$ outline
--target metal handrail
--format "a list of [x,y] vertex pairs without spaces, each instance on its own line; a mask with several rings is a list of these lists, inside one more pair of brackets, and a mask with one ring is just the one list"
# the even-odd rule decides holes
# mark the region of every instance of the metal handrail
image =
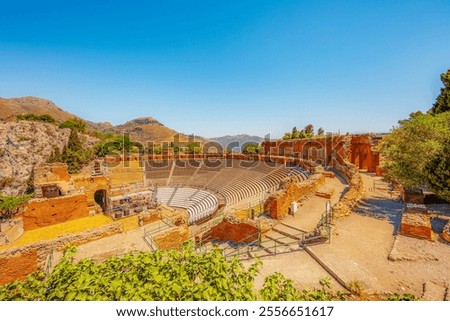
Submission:
[[45,272],[47,275],[50,274],[50,271],[52,267],[52,264],[54,256],[54,248],[52,245],[51,250],[49,256],[48,255],[47,260],[45,268]]

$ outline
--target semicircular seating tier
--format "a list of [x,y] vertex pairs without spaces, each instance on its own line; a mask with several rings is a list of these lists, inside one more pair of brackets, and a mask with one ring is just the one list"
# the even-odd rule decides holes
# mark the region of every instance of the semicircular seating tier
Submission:
[[289,166],[272,162],[263,161],[235,160],[218,158],[214,159],[197,160],[192,159],[188,160],[175,160],[147,161],[145,165],[145,176],[148,184],[154,187],[176,186],[181,187],[193,187],[199,189],[212,191],[225,200],[226,207],[235,207],[240,205],[263,200],[272,192],[277,189],[285,178],[290,177],[299,182],[309,179],[310,173],[301,167],[295,166]]
[[183,208],[187,209],[188,215],[188,224],[191,225],[197,222],[205,219],[212,215],[217,210],[219,203],[218,197],[209,192],[200,189],[179,187],[158,187],[153,195],[153,199],[160,203],[173,207]]

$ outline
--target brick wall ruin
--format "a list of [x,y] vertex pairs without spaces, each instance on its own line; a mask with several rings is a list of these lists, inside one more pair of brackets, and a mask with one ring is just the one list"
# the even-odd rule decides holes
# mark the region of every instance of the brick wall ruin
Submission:
[[[282,156],[290,158],[294,160],[311,160],[325,167],[339,165],[344,166],[345,161],[349,161],[360,169],[365,169],[369,172],[376,172],[379,165],[379,154],[376,149],[380,137],[372,135],[332,135],[325,137],[318,137],[303,139],[268,141],[263,142],[263,153],[267,156]],[[309,166],[307,162],[303,162],[305,167]]]
[[86,217],[88,216],[87,199],[86,195],[80,194],[71,195],[47,199],[33,199],[29,201],[26,210],[22,213],[24,231],[27,231],[35,229],[76,219]]
[[364,196],[364,184],[360,173],[359,172],[357,167],[349,163],[345,163],[345,166],[337,166],[336,169],[347,182],[349,185],[349,189],[344,196],[338,203],[333,206],[333,217],[336,218],[341,217],[348,216],[352,211],[358,204]]
[[322,174],[318,173],[319,174],[314,174],[306,181],[300,183],[296,183],[295,181],[286,182],[282,188],[271,195],[269,197],[265,203],[264,207],[267,214],[268,212],[270,216],[276,219],[281,219],[285,217],[288,213],[289,209],[291,203],[299,200],[308,194],[314,191],[325,183],[325,178]]
[[179,227],[174,227],[168,230],[152,236],[152,238],[158,249],[177,249],[181,248],[184,242],[188,240],[189,234],[189,229],[185,226],[177,226]]
[[101,227],[89,229],[80,233],[68,234],[60,236],[53,240],[34,243],[19,247],[15,247],[4,250],[0,252],[0,285],[16,280],[23,280],[29,274],[35,272],[40,269],[44,269],[48,257],[52,250],[57,251],[63,251],[67,244],[79,245],[109,236],[123,232],[121,223],[113,223]]
[[0,285],[1,285],[17,280],[21,280],[25,279],[27,275],[37,271],[38,267],[38,251],[36,248],[32,248],[25,251],[18,251],[13,254],[9,256],[0,256]]
[[108,192],[110,191],[111,187],[109,179],[103,176],[98,176],[92,177],[88,176],[84,176],[78,175],[80,176],[75,176],[73,180],[75,188],[81,193],[85,194],[87,198],[87,205],[89,209],[89,214],[93,215],[102,211],[102,209],[95,201],[95,192],[101,190]]
[[237,244],[242,243],[247,243],[255,241],[258,239],[258,228],[255,224],[255,222],[250,220],[246,221],[238,221],[231,217],[228,217],[222,222],[216,226],[211,229],[210,236],[209,238],[221,241],[231,241]]
[[430,221],[429,216],[421,214],[416,214],[412,215],[403,213],[400,234],[407,236],[432,240],[432,234],[431,225]]
[[431,224],[430,216],[425,208],[417,207],[405,207],[402,216],[400,232],[402,235],[431,240],[433,239],[433,234]]

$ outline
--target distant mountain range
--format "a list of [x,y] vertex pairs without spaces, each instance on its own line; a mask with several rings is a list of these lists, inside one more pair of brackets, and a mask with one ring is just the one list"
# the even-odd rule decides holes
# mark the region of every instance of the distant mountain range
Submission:
[[[89,129],[105,133],[109,132],[119,134],[128,133],[131,139],[142,143],[153,142],[156,144],[163,142],[172,142],[178,133],[180,142],[188,142],[188,136],[165,126],[153,117],[143,117],[128,121],[123,124],[115,126],[108,122],[93,122],[86,120]],[[11,122],[16,120],[18,115],[29,114],[41,115],[46,114],[51,116],[58,122],[63,122],[72,118],[81,118],[62,109],[51,101],[46,99],[28,96],[29,97],[12,98],[8,99],[0,97],[0,121]],[[218,142],[225,148],[228,146],[239,146],[239,148],[232,148],[236,151],[241,151],[243,146],[247,143],[261,143],[265,138],[243,134],[239,135],[230,135],[206,139],[201,137],[195,137],[195,141],[203,143],[207,141],[214,141]]]
[[[224,148],[225,148],[229,147],[231,150],[231,146],[232,147],[234,151],[242,151],[242,147],[245,147],[246,144],[251,143],[256,143],[258,144],[265,140],[264,139],[263,137],[247,135],[248,134],[241,134],[239,135],[230,135],[219,137],[210,138],[207,140],[219,142]],[[239,148],[235,147],[239,145]]]

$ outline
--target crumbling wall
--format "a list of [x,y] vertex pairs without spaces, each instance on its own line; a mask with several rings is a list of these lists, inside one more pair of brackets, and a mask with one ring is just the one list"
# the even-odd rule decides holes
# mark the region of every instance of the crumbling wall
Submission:
[[123,232],[121,223],[113,223],[101,227],[89,229],[80,233],[76,233],[63,235],[53,240],[38,242],[19,247],[10,248],[0,252],[0,285],[16,280],[23,280],[29,274],[35,272],[40,269],[44,269],[48,257],[52,250],[57,251],[63,251],[68,244],[79,245],[97,240],[109,236]]
[[424,206],[407,204],[404,209],[402,215],[402,222],[400,228],[400,234],[429,240],[432,240],[433,235],[431,227],[431,223],[430,216],[427,209]]
[[400,234],[407,236],[432,240],[432,234],[433,236],[431,225],[430,217],[424,209],[422,213],[414,209],[410,209],[406,208],[402,215]]
[[358,204],[364,196],[364,185],[362,177],[357,168],[353,164],[346,163],[346,166],[339,167],[338,170],[344,178],[349,184],[349,189],[342,199],[338,203],[333,206],[333,217],[336,218],[346,216],[348,216],[352,211]]
[[178,226],[152,236],[154,242],[159,249],[177,249],[181,248],[184,242],[188,239],[189,235],[189,231],[187,227],[183,226]]
[[138,225],[141,226],[147,225],[160,220],[160,211],[157,209],[153,209],[155,210],[150,210],[149,212],[145,212],[138,215]]
[[445,226],[443,229],[443,230],[440,236],[445,240],[445,241],[450,242],[450,220]]
[[419,204],[424,204],[424,195],[422,190],[420,189],[406,189],[402,187],[401,188],[401,196],[404,203]]
[[7,221],[2,223],[0,223],[0,246],[3,245],[11,243],[18,239],[21,235],[22,236],[24,231],[23,226],[23,219],[19,217]]
[[89,176],[75,176],[74,179],[74,184],[76,189],[81,193],[85,194],[87,197],[87,206],[88,204],[90,214],[95,214],[97,211],[94,209],[98,207],[96,203],[94,197],[96,191],[100,190],[104,190],[108,193],[111,188],[110,181],[106,177],[102,176],[97,176],[93,177]]
[[[39,164],[34,168],[34,176],[35,198],[49,197],[48,196],[52,197],[61,195],[65,195],[73,193],[73,185],[71,179],[71,177],[68,172],[68,168],[67,164],[61,163],[45,163]],[[54,189],[54,193],[48,193],[48,189]]]
[[237,220],[232,217],[226,217],[224,221],[219,224],[211,229],[210,238],[215,239],[221,241],[231,241],[237,244],[243,243],[247,243],[255,241],[258,239],[258,228],[253,221],[248,220],[246,221],[241,221]]
[[35,173],[34,174],[34,184],[44,184],[50,182],[64,181],[68,182],[70,180],[70,176],[68,172],[68,165],[64,163],[45,163],[39,164],[34,168]]
[[84,217],[88,216],[87,200],[86,195],[79,194],[77,195],[71,195],[48,199],[33,199],[29,201],[26,209],[22,215],[23,221],[23,226],[25,231],[31,230]]
[[269,213],[270,216],[276,219],[281,219],[285,217],[288,213],[289,209],[291,203],[299,200],[308,194],[314,191],[325,183],[325,177],[321,174],[313,174],[309,179],[300,183],[293,181],[287,182],[286,186],[282,186],[282,189],[273,193],[267,200],[264,205],[266,213]]
[[36,248],[32,248],[24,251],[18,251],[10,256],[0,256],[0,285],[2,285],[16,280],[20,280],[25,279],[27,275],[37,271],[38,265],[38,251]]

